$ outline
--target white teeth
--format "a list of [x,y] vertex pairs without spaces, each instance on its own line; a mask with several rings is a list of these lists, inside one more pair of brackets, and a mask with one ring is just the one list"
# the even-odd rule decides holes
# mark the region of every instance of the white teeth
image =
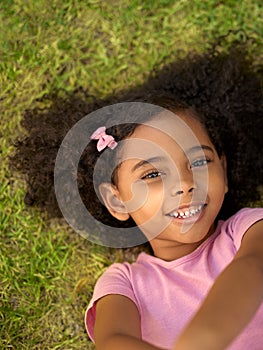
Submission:
[[199,205],[198,207],[190,208],[192,209],[187,209],[185,212],[181,210],[178,212],[179,211],[175,211],[169,214],[169,216],[170,216],[181,219],[189,218],[190,217],[197,214],[198,213],[204,208],[204,205]]

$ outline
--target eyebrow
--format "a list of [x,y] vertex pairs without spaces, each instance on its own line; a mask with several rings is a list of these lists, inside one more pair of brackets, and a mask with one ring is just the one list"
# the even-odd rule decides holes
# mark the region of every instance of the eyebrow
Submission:
[[[150,164],[160,162],[166,159],[164,157],[156,156],[158,157],[154,157],[144,160],[142,160],[136,164],[132,167],[131,171],[134,172],[139,168]],[[198,145],[190,148],[187,152],[188,153],[193,153],[202,150],[207,150],[213,153],[214,152],[213,148],[207,145]]]
[[137,170],[139,168],[149,164],[160,162],[164,160],[166,158],[162,157],[156,156],[158,157],[154,157],[144,160],[143,160],[134,165],[131,170],[133,172]]
[[214,152],[213,148],[207,145],[198,145],[191,147],[187,152],[187,153],[191,153],[196,152],[202,150],[208,150],[213,153],[214,153]]
[[[142,167],[149,164],[161,162],[166,159],[163,157],[153,157],[151,158],[142,160],[133,166],[131,170],[133,172]],[[188,151],[187,153],[192,153],[197,152],[201,150],[206,150],[211,152],[214,153],[214,151],[212,147],[205,145],[196,145],[198,146],[191,147]]]

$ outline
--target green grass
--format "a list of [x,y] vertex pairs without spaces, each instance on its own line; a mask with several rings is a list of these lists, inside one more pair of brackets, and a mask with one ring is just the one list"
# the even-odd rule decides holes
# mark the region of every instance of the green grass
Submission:
[[13,152],[13,140],[24,132],[20,124],[21,117],[25,109],[34,107],[36,99],[56,89],[71,91],[80,86],[94,94],[101,96],[136,84],[146,77],[150,69],[164,61],[173,60],[193,49],[201,51],[218,35],[226,34],[228,30],[244,29],[260,44],[262,27],[260,1],[246,0],[242,1],[186,0],[137,1],[55,0],[1,0],[0,5],[0,124],[1,152],[0,211],[1,250],[0,259],[1,281],[1,306],[0,349],[94,349],[85,332],[83,320],[85,310],[95,281],[99,275],[112,261],[121,260],[123,252],[97,246],[86,241],[71,230],[62,222],[47,223],[37,210],[30,210],[24,206],[25,181],[19,174],[11,174],[8,165],[8,155]]

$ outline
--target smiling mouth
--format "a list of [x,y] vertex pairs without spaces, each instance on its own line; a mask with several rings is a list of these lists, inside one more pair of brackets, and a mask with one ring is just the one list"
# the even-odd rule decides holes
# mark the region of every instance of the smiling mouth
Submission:
[[198,214],[203,210],[206,205],[207,204],[203,204],[196,206],[192,206],[188,208],[180,209],[170,212],[170,213],[166,215],[173,218],[182,219],[186,219],[194,216]]

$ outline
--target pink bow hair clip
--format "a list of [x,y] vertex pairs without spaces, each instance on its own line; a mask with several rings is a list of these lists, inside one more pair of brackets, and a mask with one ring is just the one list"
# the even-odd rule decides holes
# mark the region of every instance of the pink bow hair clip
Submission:
[[104,125],[103,127],[99,127],[91,136],[91,139],[96,140],[98,140],[97,145],[97,150],[100,152],[107,147],[113,149],[117,146],[117,142],[115,140],[113,136],[109,135],[106,134],[106,128]]

